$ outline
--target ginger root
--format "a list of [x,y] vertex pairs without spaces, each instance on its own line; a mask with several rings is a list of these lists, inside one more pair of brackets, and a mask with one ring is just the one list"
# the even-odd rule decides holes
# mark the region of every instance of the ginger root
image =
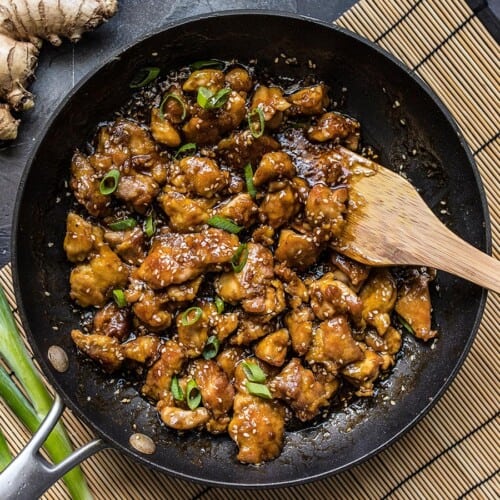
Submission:
[[61,36],[73,42],[78,41],[83,33],[93,29],[114,15],[117,9],[117,0],[0,0],[0,140],[12,140],[16,138],[19,121],[12,116],[11,110],[18,111],[30,109],[34,104],[33,95],[25,88],[33,77],[39,51],[44,39],[57,46],[62,43]]

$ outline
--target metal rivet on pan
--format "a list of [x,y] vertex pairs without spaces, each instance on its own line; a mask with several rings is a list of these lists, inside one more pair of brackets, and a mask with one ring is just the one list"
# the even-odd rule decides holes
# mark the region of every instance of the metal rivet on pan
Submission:
[[135,433],[130,436],[129,441],[130,445],[134,448],[141,453],[146,454],[152,454],[156,451],[156,446],[151,438],[141,433]]
[[67,355],[65,351],[61,347],[56,345],[53,345],[49,347],[47,354],[48,358],[54,369],[61,373],[66,371],[69,367],[69,363]]

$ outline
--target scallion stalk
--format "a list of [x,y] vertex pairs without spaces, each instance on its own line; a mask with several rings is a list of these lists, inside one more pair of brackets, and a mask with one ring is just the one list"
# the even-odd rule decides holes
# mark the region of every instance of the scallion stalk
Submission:
[[[0,288],[0,355],[14,373],[27,394],[27,399],[19,390],[4,370],[0,370],[0,395],[23,423],[31,432],[35,432],[51,408],[53,401],[48,391],[42,381],[24,345],[18,332],[6,296],[1,286]],[[45,442],[44,448],[54,462],[58,463],[72,453],[72,447],[68,437],[61,423],[58,423]],[[80,467],[75,467],[63,477],[73,499],[91,499],[92,497]]]
[[2,471],[9,465],[13,458],[8,446],[7,442],[3,433],[0,428],[0,472]]

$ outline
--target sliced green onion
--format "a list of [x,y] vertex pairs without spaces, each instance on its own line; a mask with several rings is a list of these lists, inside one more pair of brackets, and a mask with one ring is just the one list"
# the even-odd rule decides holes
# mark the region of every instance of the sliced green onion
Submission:
[[9,465],[13,458],[8,446],[8,444],[3,433],[0,428],[0,473]]
[[201,401],[201,393],[197,384],[194,379],[190,379],[187,384],[186,389],[186,399],[188,407],[192,410],[194,410],[200,405]]
[[265,373],[257,363],[245,361],[242,364],[242,368],[244,372],[247,379],[252,382],[263,383],[267,377]]
[[247,261],[248,257],[248,248],[246,243],[242,244],[241,243],[232,258],[231,263],[232,267],[235,272],[241,272],[245,265]]
[[401,324],[410,334],[415,335],[415,333],[413,329],[409,323],[400,315],[398,313],[398,320]]
[[202,309],[199,307],[190,307],[183,312],[181,316],[181,322],[183,326],[191,326],[197,323],[200,319],[202,315]]
[[246,387],[249,393],[255,396],[265,399],[272,399],[271,393],[269,389],[265,384],[252,382],[247,380],[246,383]]
[[151,238],[154,235],[156,231],[156,221],[153,214],[149,214],[146,219],[144,223],[144,231],[147,237]]
[[248,192],[252,198],[256,198],[257,192],[253,182],[253,172],[252,167],[250,163],[248,163],[244,168],[244,172],[247,189]]
[[108,227],[113,230],[119,231],[120,230],[125,230],[134,228],[136,226],[137,222],[135,219],[131,218],[126,218],[114,222],[109,224]]
[[197,146],[195,143],[186,143],[177,150],[174,156],[174,160],[175,159],[180,155],[186,153],[192,153],[196,152]]
[[142,87],[146,85],[152,81],[158,76],[160,72],[160,68],[156,67],[146,67],[140,69],[137,74],[130,83],[129,86],[131,88],[138,88]]
[[218,314],[222,314],[224,310],[225,306],[224,301],[218,296],[216,296],[214,301],[217,311]]
[[165,118],[163,109],[165,104],[170,98],[175,100],[181,105],[182,109],[181,121],[185,119],[187,114],[187,109],[185,104],[183,100],[177,94],[171,93],[167,93],[164,97],[159,107],[159,115],[162,120],[166,119]]
[[[263,111],[259,106],[249,113],[247,118],[249,127],[251,133],[254,138],[258,138],[262,136],[264,132],[265,126],[265,119]],[[258,121],[256,125],[255,121],[255,117],[258,117]]]
[[122,308],[127,306],[127,302],[124,291],[120,289],[114,289],[112,293],[113,295],[114,300],[118,307]]
[[102,179],[99,186],[100,193],[104,195],[109,195],[116,191],[119,181],[120,177],[120,173],[118,169],[113,169],[106,173],[106,174]]
[[205,68],[210,68],[223,69],[225,64],[221,61],[216,60],[212,59],[213,60],[203,60],[197,61],[191,64],[190,65],[191,70],[195,71],[198,70]]
[[207,220],[207,224],[211,226],[216,228],[221,229],[234,234],[238,234],[243,228],[230,219],[221,216],[213,216]]
[[209,360],[215,357],[218,353],[220,345],[220,343],[218,339],[215,335],[213,335],[209,337],[205,346],[202,354],[204,359]]
[[171,383],[171,391],[173,396],[175,400],[179,401],[183,401],[185,397],[181,386],[179,382],[178,377],[174,375],[172,378]]
[[232,89],[224,88],[214,93],[209,89],[203,86],[198,88],[197,102],[202,108],[207,110],[220,108],[225,105],[229,98]]

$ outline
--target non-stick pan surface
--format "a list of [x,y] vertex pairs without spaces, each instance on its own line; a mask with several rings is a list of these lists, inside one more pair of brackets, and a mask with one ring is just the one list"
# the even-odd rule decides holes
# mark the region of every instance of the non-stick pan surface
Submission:
[[[47,377],[71,409],[114,447],[157,469],[190,479],[226,486],[253,487],[291,485],[343,470],[387,446],[420,419],[450,382],[464,358],[478,327],[486,294],[477,286],[440,272],[433,292],[434,320],[441,334],[433,349],[409,337],[405,339],[403,351],[389,379],[380,384],[376,397],[353,402],[347,409],[335,408],[329,418],[315,426],[287,433],[283,454],[275,460],[257,467],[239,464],[235,458],[236,447],[228,437],[191,433],[179,435],[161,425],[156,410],[140,397],[137,387],[103,374],[94,364],[77,353],[68,333],[80,323],[69,299],[68,277],[70,268],[62,249],[66,214],[72,202],[66,189],[72,152],[92,136],[97,123],[108,118],[132,95],[128,85],[138,68],[157,65],[165,69],[208,58],[237,59],[243,62],[255,59],[272,74],[297,78],[314,72],[331,87],[343,111],[361,120],[364,141],[381,152],[380,163],[397,169],[402,163],[428,203],[438,212],[443,199],[450,214],[443,220],[460,236],[482,250],[489,250],[489,227],[484,194],[471,155],[455,124],[438,99],[409,71],[378,48],[355,35],[325,24],[288,15],[247,12],[205,16],[179,23],[130,47],[80,83],[64,101],[41,136],[24,174],[17,202],[13,237],[15,285],[19,308],[31,343]],[[47,350],[53,343],[61,346],[69,353],[70,367],[65,374],[56,373],[47,361]],[[129,436],[137,430],[151,436],[157,444],[155,455],[143,456],[129,446]],[[298,64],[286,64],[280,55],[296,58]]]

